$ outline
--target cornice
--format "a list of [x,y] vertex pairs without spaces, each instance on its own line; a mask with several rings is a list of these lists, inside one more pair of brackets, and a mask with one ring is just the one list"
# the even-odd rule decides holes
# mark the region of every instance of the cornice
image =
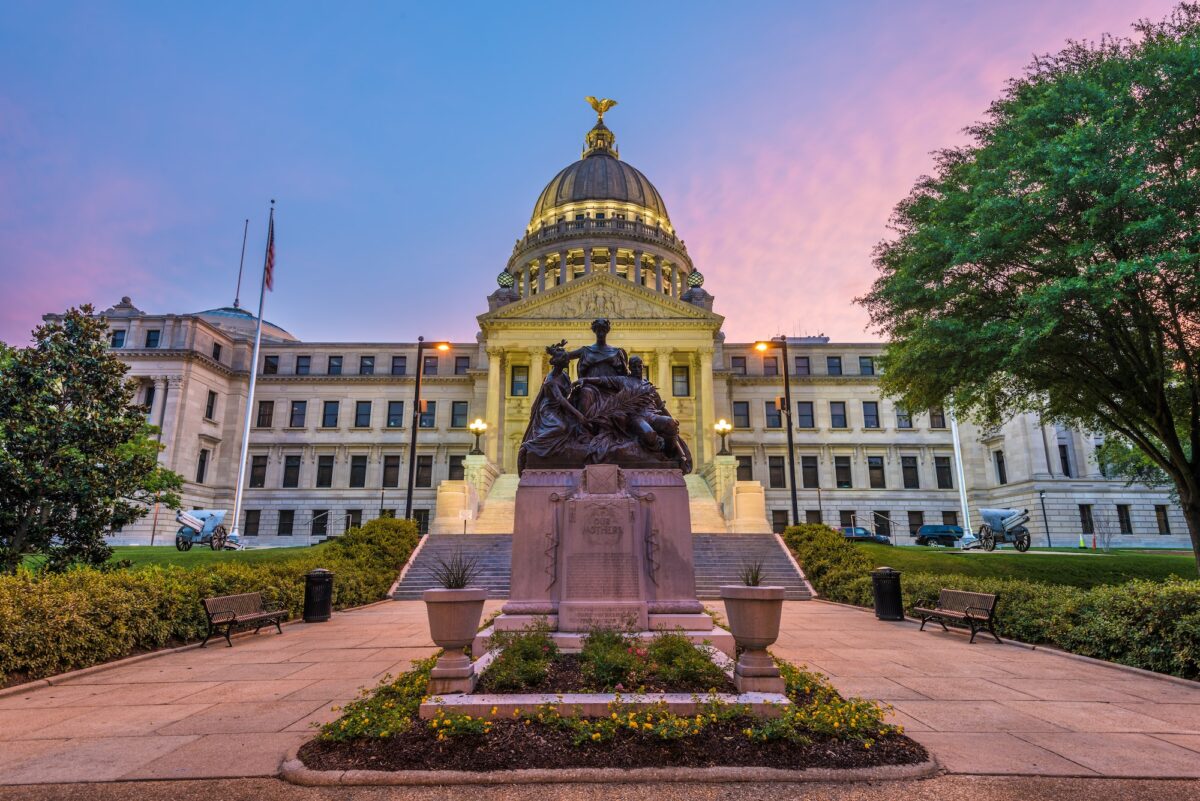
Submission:
[[132,357],[138,360],[156,358],[171,358],[184,362],[197,362],[227,377],[242,376],[248,376],[248,371],[236,370],[198,351],[183,349],[130,349],[121,348],[110,351],[123,360]]

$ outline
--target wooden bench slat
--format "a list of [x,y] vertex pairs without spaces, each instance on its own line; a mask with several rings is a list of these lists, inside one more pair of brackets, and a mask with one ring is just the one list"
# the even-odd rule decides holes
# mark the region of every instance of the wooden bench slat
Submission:
[[935,608],[920,606],[913,609],[914,613],[922,616],[921,631],[930,619],[937,620],[946,631],[945,620],[965,621],[971,629],[971,640],[972,644],[978,631],[985,628],[999,643],[1000,639],[994,630],[994,615],[998,596],[994,594],[942,588],[940,592]]
[[260,593],[254,592],[208,598],[202,599],[209,625],[209,630],[201,644],[202,648],[211,636],[218,631],[219,627],[224,626],[224,635],[229,646],[232,647],[231,631],[234,626],[247,626],[259,624],[256,630],[269,623],[275,623],[278,632],[282,633],[280,622],[287,617],[287,611],[267,609]]

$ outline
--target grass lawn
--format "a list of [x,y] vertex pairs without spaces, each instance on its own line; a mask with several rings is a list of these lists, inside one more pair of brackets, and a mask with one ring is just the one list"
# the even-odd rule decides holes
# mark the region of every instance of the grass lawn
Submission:
[[1192,580],[1198,579],[1195,558],[1189,553],[1154,553],[1127,551],[1102,552],[1098,551],[1032,551],[1022,554],[1006,549],[991,553],[916,546],[889,546],[877,544],[858,543],[878,565],[886,565],[901,571],[967,575],[971,576],[1024,579],[1046,583],[1070,585],[1085,588],[1097,585],[1114,584],[1138,578],[1161,580],[1173,575]]
[[237,551],[231,550],[217,552],[205,547],[197,546],[186,552],[180,552],[172,545],[168,547],[160,546],[114,546],[113,561],[128,560],[136,567],[173,564],[185,567],[193,567],[227,561],[254,562],[276,561],[288,558],[297,553],[297,548],[268,548]]

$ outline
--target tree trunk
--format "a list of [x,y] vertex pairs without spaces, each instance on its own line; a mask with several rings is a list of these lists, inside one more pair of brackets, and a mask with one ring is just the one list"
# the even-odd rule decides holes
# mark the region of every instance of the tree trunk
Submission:
[[1197,571],[1200,575],[1200,497],[1184,490],[1180,490],[1180,504],[1188,527],[1194,555],[1197,563]]

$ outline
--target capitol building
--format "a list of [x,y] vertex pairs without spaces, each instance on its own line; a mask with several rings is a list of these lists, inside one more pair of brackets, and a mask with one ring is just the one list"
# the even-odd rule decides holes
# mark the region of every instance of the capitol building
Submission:
[[[431,532],[512,533],[518,449],[547,366],[546,346],[564,339],[576,346],[590,340],[593,318],[612,320],[612,343],[639,357],[689,442],[696,468],[687,478],[694,533],[778,531],[793,521],[787,426],[791,429],[799,520],[863,526],[907,544],[922,523],[962,523],[961,482],[975,528],[981,507],[1028,509],[1034,545],[1072,545],[1094,534],[1116,546],[1189,547],[1186,523],[1169,493],[1103,477],[1093,455],[1100,438],[1022,415],[993,430],[962,423],[957,450],[949,416],[942,409],[906,410],[880,394],[876,362],[883,346],[802,336],[762,345],[725,342],[719,298],[722,275],[702,276],[668,214],[667,204],[647,176],[620,158],[615,136],[601,117],[586,135],[582,158],[559,171],[544,188],[490,295],[478,294],[478,336],[471,342],[425,343],[419,359],[417,342],[310,342],[265,321],[259,362],[251,365],[256,318],[238,306],[181,314],[140,310],[128,297],[104,311],[114,351],[127,363],[151,422],[161,429],[162,463],[185,477],[184,508],[233,509],[251,368],[259,373],[252,406],[241,530],[244,543],[264,546],[315,542],[382,514],[404,516],[410,465],[414,468],[413,515]],[[176,525],[171,515],[149,516],[112,537],[117,544],[144,544],[172,542]],[[785,369],[789,377],[790,415],[780,408]],[[420,372],[422,408],[414,410],[414,385]],[[727,420],[726,454],[714,425]],[[477,419],[486,424],[475,451]]]

